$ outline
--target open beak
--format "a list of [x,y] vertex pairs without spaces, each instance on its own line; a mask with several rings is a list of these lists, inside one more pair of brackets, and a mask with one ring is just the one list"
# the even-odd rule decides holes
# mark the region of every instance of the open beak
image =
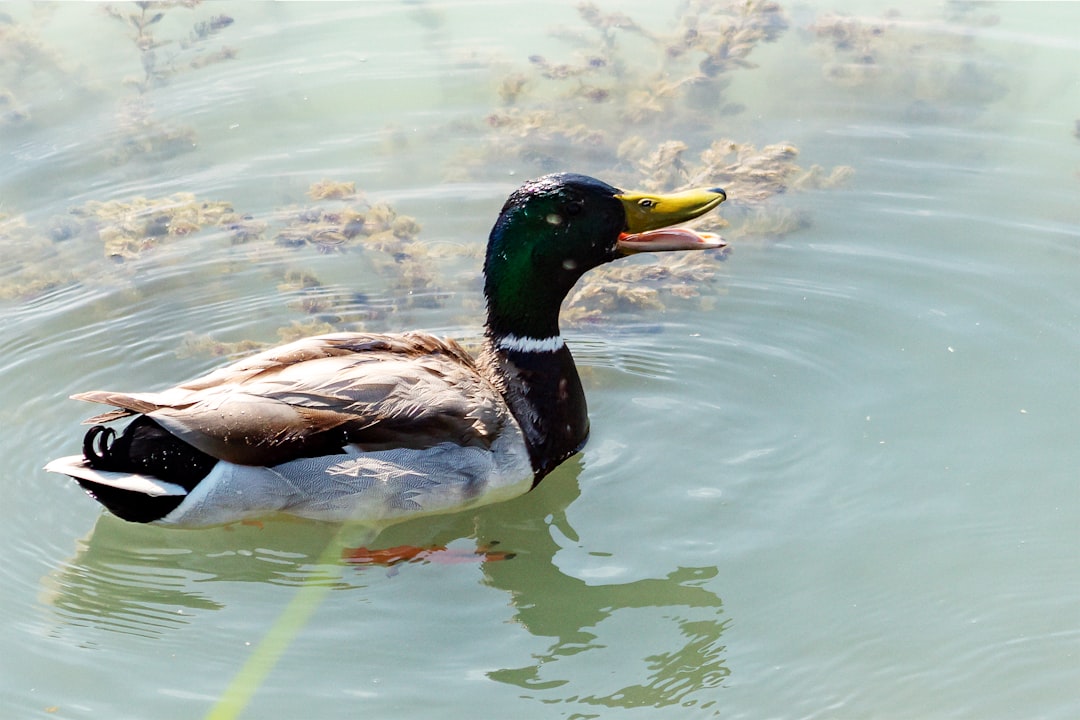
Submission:
[[726,192],[719,188],[696,189],[670,194],[624,193],[614,196],[623,203],[627,220],[627,231],[620,236],[615,247],[620,254],[626,255],[642,252],[707,249],[724,247],[727,243],[719,235],[699,232],[686,228],[673,228],[669,226],[694,219],[713,209],[726,199]]

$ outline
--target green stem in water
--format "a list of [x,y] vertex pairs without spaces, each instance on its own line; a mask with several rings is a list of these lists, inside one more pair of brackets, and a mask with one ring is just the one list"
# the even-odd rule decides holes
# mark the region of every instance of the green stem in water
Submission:
[[[334,586],[333,578],[308,576],[295,595],[227,687],[221,697],[206,716],[204,720],[233,720],[240,716],[288,647],[306,624],[327,594]],[[319,566],[333,566],[339,573],[342,567],[341,556],[344,545],[345,526],[334,535],[317,561]]]

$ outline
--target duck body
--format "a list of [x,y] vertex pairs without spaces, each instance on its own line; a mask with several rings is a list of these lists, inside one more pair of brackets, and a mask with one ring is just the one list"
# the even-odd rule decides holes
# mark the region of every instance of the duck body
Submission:
[[[338,333],[307,338],[241,359],[199,378],[160,392],[136,393],[93,391],[72,396],[116,408],[90,419],[81,454],[55,459],[44,469],[68,475],[117,516],[127,520],[185,527],[215,525],[278,512],[327,521],[351,521],[379,527],[417,516],[455,511],[508,499],[524,493],[583,446],[590,430],[585,397],[573,359],[557,328],[560,302],[586,270],[630,252],[720,247],[722,240],[687,230],[656,230],[709,210],[726,197],[717,189],[667,196],[628,194],[586,176],[563,174],[532,180],[510,196],[490,236],[485,266],[488,312],[483,349],[474,359],[454,341],[419,333],[388,335]],[[134,417],[119,436],[107,423]],[[660,207],[666,214],[644,213],[644,222],[634,214]]]
[[340,333],[307,338],[241,360],[197,379],[158,393],[88,392],[74,397],[119,407],[88,422],[107,422],[136,413],[139,417],[115,440],[100,424],[88,435],[83,454],[54,460],[46,469],[67,473],[117,515],[125,519],[181,526],[206,526],[277,512],[316,519],[380,524],[507,499],[529,490],[535,475],[522,429],[495,387],[458,343],[418,333],[391,335]]

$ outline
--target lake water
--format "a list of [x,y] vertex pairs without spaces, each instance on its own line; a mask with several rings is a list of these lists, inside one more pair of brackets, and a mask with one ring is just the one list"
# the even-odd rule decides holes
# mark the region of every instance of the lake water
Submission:
[[[710,3],[367,2],[323,4],[216,3],[187,8],[53,4],[0,6],[0,289],[2,459],[0,716],[26,718],[368,717],[373,718],[1080,718],[1080,3],[864,3]],[[66,398],[81,389],[161,389],[259,345],[332,328],[384,331],[421,328],[474,341],[481,331],[480,251],[503,199],[521,180],[554,170],[581,171],[629,188],[725,184],[728,254],[634,259],[594,274],[565,314],[564,331],[581,365],[594,430],[588,446],[528,495],[494,507],[392,527],[375,545],[446,544],[454,551],[386,569],[338,560],[339,527],[287,519],[189,532],[131,525],[105,514],[71,482],[40,470],[48,458],[77,452],[89,406]],[[492,544],[512,559],[473,555]]]

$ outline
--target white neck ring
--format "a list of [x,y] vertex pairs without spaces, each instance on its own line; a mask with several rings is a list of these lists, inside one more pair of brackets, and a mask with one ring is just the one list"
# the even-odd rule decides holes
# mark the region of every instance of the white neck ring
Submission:
[[507,351],[528,352],[539,352],[550,353],[560,351],[565,345],[565,340],[559,335],[545,338],[521,337],[511,334],[507,334],[496,339],[494,344],[499,348]]

